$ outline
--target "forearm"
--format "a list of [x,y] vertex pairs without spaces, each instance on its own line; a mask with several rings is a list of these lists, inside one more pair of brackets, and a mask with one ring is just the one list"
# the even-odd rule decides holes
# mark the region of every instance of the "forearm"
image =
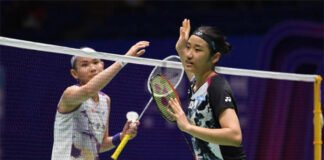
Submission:
[[186,131],[187,133],[202,140],[212,143],[229,146],[238,146],[240,145],[242,140],[242,136],[240,131],[235,131],[234,129],[228,128],[212,129],[199,127],[199,126],[190,125]]
[[121,69],[122,67],[120,63],[116,62],[110,66],[91,79],[87,84],[83,86],[89,96],[93,96],[93,95],[97,94],[97,92],[103,89],[116,75]]
[[113,137],[112,136],[110,137],[106,137],[104,138],[100,148],[100,153],[108,151],[116,147],[117,146],[113,145],[112,140]]

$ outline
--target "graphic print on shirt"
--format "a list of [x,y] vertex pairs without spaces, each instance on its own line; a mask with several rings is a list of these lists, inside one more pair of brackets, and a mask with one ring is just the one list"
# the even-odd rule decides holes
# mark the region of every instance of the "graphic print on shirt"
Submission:
[[104,111],[100,112],[100,108],[99,103],[97,104],[91,100],[85,102],[85,106],[79,113],[79,117],[78,115],[75,119],[76,124],[74,128],[73,141],[72,147],[71,156],[72,157],[77,159],[82,157],[84,159],[95,160],[99,158],[97,154],[95,153],[98,153],[100,149],[100,145],[102,138],[101,133],[104,133],[106,127],[105,122],[108,122],[103,118],[106,112],[107,111]]
[[[226,80],[221,76],[217,74],[210,77],[195,93],[193,89],[195,84],[195,80],[193,77],[191,86],[188,93],[190,99],[189,106],[187,112],[187,117],[190,121],[194,121],[195,125],[200,127],[212,129],[222,128],[219,119],[219,115],[226,109],[230,108],[235,110],[236,114],[238,113],[235,99],[232,92],[231,88]],[[192,144],[196,155],[199,160],[239,160],[245,160],[246,156],[242,145],[237,147],[233,146],[226,146],[207,142],[195,137],[192,137]]]
[[[207,96],[208,83],[206,83],[200,87],[195,93],[191,95],[190,100],[189,106],[187,112],[187,117],[189,121],[194,122],[194,125],[199,126],[205,128],[216,128],[215,123],[215,121],[213,117],[213,112],[210,106],[209,105],[208,94]],[[198,160],[222,160],[222,154],[221,156],[219,145],[207,142],[195,137],[192,137],[192,142],[194,151],[197,156]]]
[[82,103],[75,111],[68,113],[60,113],[57,109],[54,126],[54,142],[52,152],[52,160],[97,160],[99,157],[99,152],[100,148],[107,126],[109,109],[108,96],[99,91],[99,99],[98,103],[95,102],[90,98]]

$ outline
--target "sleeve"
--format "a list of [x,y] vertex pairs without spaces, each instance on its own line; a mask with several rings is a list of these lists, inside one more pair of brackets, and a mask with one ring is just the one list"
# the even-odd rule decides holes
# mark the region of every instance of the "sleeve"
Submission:
[[235,109],[235,101],[231,90],[229,85],[228,84],[225,80],[220,82],[217,80],[212,80],[210,85],[208,89],[209,99],[210,107],[211,107],[213,111],[215,116],[218,118],[219,114],[225,109],[227,108],[231,108]]

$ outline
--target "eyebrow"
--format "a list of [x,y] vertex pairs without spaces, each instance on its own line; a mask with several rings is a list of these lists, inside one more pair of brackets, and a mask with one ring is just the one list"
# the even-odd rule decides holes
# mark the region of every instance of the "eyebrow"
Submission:
[[84,63],[96,61],[100,61],[100,59],[93,59],[89,60],[81,60],[80,63],[84,62]]
[[[203,48],[202,45],[196,44],[193,46],[196,47]],[[186,42],[188,43],[186,44],[191,46],[191,43],[190,42]]]
[[86,60],[82,60],[82,61],[79,62],[81,63],[88,63],[90,61]]
[[202,48],[202,46],[198,44],[193,45],[196,47],[198,47]]

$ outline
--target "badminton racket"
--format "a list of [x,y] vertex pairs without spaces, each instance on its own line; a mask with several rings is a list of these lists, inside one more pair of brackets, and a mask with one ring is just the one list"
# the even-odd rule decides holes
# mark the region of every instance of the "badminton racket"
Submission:
[[[176,87],[179,85],[183,77],[184,71],[183,67],[180,69],[176,68],[162,67],[155,66],[157,67],[154,67],[149,76],[147,82],[147,86],[148,90],[152,95],[150,87],[150,81],[152,78],[153,77],[157,75],[162,74],[170,80],[169,82]],[[131,137],[130,133],[129,135],[128,133],[122,140],[121,142],[111,157],[112,159],[117,160],[117,159],[125,146]],[[171,55],[163,59],[163,61],[170,61],[177,62],[181,62],[180,57],[175,55]],[[137,120],[139,121],[142,117],[153,100],[153,98],[152,96],[144,108]]]
[[[167,78],[162,75],[159,74],[151,78],[150,83],[150,87],[152,95],[153,98],[159,111],[163,118],[170,122],[176,122],[176,120],[166,111],[169,110],[173,113],[173,111],[168,102],[171,98],[173,99],[177,99],[180,103],[180,99],[177,92],[171,83]],[[182,131],[185,140],[195,160],[197,160],[197,158],[194,153],[194,152],[187,139],[187,138]]]

